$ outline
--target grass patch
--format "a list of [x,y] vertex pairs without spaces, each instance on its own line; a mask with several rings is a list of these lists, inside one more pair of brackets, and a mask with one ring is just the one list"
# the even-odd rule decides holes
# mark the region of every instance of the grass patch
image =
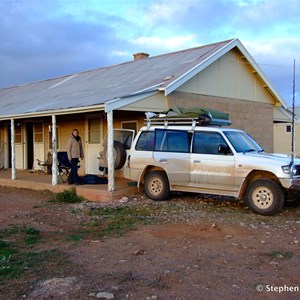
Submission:
[[27,265],[24,259],[20,257],[17,250],[8,243],[4,241],[0,241],[0,280],[6,279],[17,278],[18,278],[23,271],[27,266]]
[[18,235],[19,240],[24,242],[25,246],[29,246],[28,247],[32,246],[37,243],[40,237],[40,231],[37,229],[33,227],[29,226],[24,226],[14,225],[12,226],[11,226],[7,229],[1,231],[0,234],[0,238],[5,238],[9,237],[13,235]]
[[49,262],[57,261],[59,256],[56,250],[47,251],[49,250],[37,252],[31,251],[27,252],[26,249],[8,242],[0,240],[0,281],[12,279],[17,279],[25,272],[37,272],[37,268],[41,271],[47,268]]
[[63,190],[65,191],[55,194],[50,200],[50,202],[71,203],[79,203],[85,201],[84,197],[80,196],[78,196],[76,192],[76,188],[72,187],[74,188],[67,190]]
[[293,257],[293,253],[291,252],[286,252],[276,251],[272,251],[274,252],[268,253],[268,257],[269,256],[274,259],[277,258],[282,258],[289,259]]
[[[28,269],[31,265],[32,261],[27,256],[28,254],[26,248],[31,247],[38,242],[39,238],[40,231],[34,227],[28,226],[21,226],[13,225],[6,229],[1,231],[0,234],[0,280],[14,278],[18,278],[23,271]],[[15,242],[15,244],[7,240],[12,237]]]
[[32,252],[34,251],[27,252],[22,249],[8,243],[0,241],[0,282],[12,279],[17,279],[21,277],[23,273],[27,272],[36,273],[43,273],[48,267],[52,268],[54,263],[58,267],[64,263],[63,255],[56,250],[46,250],[38,252]]
[[68,236],[67,236],[66,240],[69,241],[77,242],[82,240],[83,238],[83,236],[79,234],[73,234]]
[[161,209],[159,207],[151,206],[121,206],[117,207],[109,207],[99,208],[92,210],[89,214],[95,218],[88,223],[83,224],[84,226],[94,230],[93,231],[98,234],[97,235],[101,237],[106,236],[120,236],[130,230],[134,230],[137,223],[138,224],[146,224],[153,223],[155,219],[155,215],[160,212]]
[[65,263],[65,256],[56,250],[33,251],[32,248],[39,240],[40,236],[40,231],[34,227],[26,226],[12,225],[10,227],[0,231],[0,285],[7,285],[13,288],[14,282],[9,280],[20,278],[23,273],[44,274],[45,270],[50,270],[56,274]]

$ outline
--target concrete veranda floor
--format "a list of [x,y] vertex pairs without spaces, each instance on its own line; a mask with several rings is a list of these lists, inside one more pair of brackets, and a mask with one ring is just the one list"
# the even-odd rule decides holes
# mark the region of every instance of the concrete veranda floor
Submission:
[[121,178],[115,178],[115,191],[109,193],[107,184],[93,184],[95,185],[88,184],[76,186],[65,183],[60,183],[56,185],[52,185],[52,176],[48,174],[36,172],[32,172],[31,170],[16,170],[16,179],[12,180],[11,169],[2,169],[0,172],[0,186],[6,186],[20,188],[26,188],[36,190],[48,190],[57,193],[71,188],[76,187],[76,191],[78,195],[82,196],[88,200],[92,201],[107,202],[112,201],[123,196],[127,196],[134,193],[138,191],[137,187],[129,184],[130,180]]

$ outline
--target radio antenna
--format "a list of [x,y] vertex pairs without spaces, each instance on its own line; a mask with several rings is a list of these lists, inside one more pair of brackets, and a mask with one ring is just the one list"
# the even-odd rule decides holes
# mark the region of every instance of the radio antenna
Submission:
[[293,91],[292,108],[292,139],[291,160],[291,164],[293,164],[294,160],[294,155],[295,155],[294,151],[295,139],[295,59],[294,59],[293,76]]

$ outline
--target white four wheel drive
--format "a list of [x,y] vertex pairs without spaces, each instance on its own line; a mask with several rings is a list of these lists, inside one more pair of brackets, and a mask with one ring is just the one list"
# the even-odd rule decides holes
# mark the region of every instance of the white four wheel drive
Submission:
[[[293,159],[287,155],[266,153],[248,134],[243,131],[226,127],[214,126],[214,119],[201,116],[197,119],[172,118],[164,119],[152,119],[148,120],[147,126],[141,128],[133,140],[133,132],[124,131],[124,137],[122,137],[122,130],[117,130],[114,136],[116,146],[115,151],[115,161],[120,162],[117,154],[122,152],[122,166],[118,163],[117,168],[121,168],[125,177],[137,182],[139,187],[143,183],[145,194],[153,200],[164,200],[169,198],[172,191],[192,192],[233,197],[238,200],[243,200],[253,212],[264,215],[275,215],[281,211],[285,203],[290,204],[299,201],[300,179],[300,159]],[[205,120],[205,126],[201,120]]]

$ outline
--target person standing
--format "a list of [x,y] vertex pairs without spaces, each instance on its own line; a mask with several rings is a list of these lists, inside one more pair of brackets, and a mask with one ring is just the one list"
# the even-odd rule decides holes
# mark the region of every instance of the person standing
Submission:
[[84,159],[84,155],[82,143],[81,138],[80,138],[78,129],[73,129],[72,133],[67,142],[67,152],[68,158],[71,164],[71,168],[70,179],[71,182],[77,184],[81,184],[83,183],[78,175],[78,166],[79,158]]

